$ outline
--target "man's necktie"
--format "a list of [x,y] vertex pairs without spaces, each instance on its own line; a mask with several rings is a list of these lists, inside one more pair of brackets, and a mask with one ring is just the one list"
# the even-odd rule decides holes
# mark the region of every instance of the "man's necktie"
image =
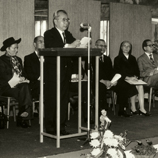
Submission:
[[66,44],[66,39],[65,32],[62,32],[62,33],[64,40],[64,44]]
[[150,58],[150,60],[154,66],[155,63],[154,60],[152,56],[152,54],[150,54],[149,56]]
[[102,54],[100,58],[101,61],[104,62],[104,55]]

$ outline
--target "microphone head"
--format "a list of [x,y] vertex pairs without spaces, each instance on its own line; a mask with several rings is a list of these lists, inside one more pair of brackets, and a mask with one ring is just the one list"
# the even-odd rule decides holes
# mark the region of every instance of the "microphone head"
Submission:
[[80,27],[85,28],[87,28],[91,25],[87,23],[82,23],[81,22]]
[[83,23],[82,24],[81,22],[80,27],[83,28]]

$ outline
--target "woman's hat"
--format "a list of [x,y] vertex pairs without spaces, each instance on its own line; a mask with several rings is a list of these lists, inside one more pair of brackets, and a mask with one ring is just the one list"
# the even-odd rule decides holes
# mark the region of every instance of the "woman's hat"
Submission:
[[16,40],[12,37],[9,38],[4,41],[3,40],[3,45],[0,50],[3,51],[5,51],[7,47],[9,47],[13,44],[17,43],[18,45],[21,41],[21,38],[20,38],[17,40]]

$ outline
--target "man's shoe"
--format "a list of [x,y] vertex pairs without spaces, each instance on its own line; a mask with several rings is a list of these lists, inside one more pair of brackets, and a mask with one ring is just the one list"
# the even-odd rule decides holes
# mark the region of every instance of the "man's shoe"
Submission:
[[60,133],[60,135],[69,135],[70,133],[65,130],[61,130]]

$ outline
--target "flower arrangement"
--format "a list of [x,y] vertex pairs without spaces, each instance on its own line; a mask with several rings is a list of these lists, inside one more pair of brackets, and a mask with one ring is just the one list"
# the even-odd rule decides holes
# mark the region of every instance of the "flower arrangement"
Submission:
[[86,158],[98,158],[104,156],[102,157],[109,158],[124,158],[126,157],[124,152],[125,148],[125,146],[127,142],[126,135],[127,137],[127,131],[124,132],[119,135],[114,135],[114,134],[109,128],[111,124],[111,120],[107,117],[107,112],[104,110],[101,111],[102,115],[100,117],[100,123],[101,121],[100,128],[97,130],[95,130],[91,131],[90,136],[91,139],[90,144],[92,146],[92,150],[91,153],[86,155]]
[[157,153],[157,149],[154,148],[151,141],[147,140],[146,139],[147,144],[145,146],[141,141],[137,141],[138,144],[131,150],[131,152],[135,157],[136,158],[151,158],[155,157],[156,153]]

